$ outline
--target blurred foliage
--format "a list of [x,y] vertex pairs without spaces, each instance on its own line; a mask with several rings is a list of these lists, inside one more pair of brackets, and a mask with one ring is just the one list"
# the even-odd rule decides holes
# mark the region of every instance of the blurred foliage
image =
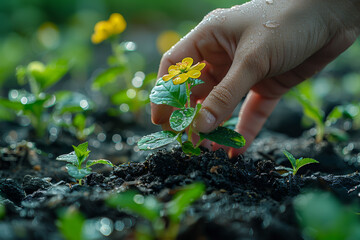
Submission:
[[351,240],[360,239],[360,220],[355,211],[349,206],[344,206],[334,197],[330,193],[324,192],[310,192],[298,196],[294,201],[294,206],[298,220],[303,230],[304,239],[325,240],[337,240],[341,239],[346,240]]

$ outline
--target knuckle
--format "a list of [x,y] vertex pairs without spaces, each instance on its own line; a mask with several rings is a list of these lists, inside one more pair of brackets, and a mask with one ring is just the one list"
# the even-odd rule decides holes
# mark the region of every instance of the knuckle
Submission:
[[260,79],[259,80],[263,79],[268,75],[269,71],[269,61],[265,53],[266,52],[261,49],[250,49],[246,54],[242,56],[242,63],[241,61],[242,66],[241,69],[246,69],[250,71],[254,74],[255,74],[256,79]]
[[210,100],[216,104],[220,107],[225,108],[230,108],[231,104],[234,100],[235,96],[232,90],[226,86],[222,85],[218,85],[217,87],[216,85],[212,91],[211,98]]

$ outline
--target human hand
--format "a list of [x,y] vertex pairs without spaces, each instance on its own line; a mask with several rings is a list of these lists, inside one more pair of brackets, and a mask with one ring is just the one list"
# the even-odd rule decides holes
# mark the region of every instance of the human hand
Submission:
[[[243,97],[247,94],[239,115],[239,121],[235,129],[244,136],[247,141],[246,146],[240,150],[230,149],[230,155],[238,154],[244,152],[256,136],[282,96],[291,88],[313,75],[324,67],[352,44],[360,33],[360,2],[356,0],[346,0],[342,1],[332,0],[274,0],[272,4],[264,0],[254,0],[245,4],[227,9],[218,9],[207,15],[199,25],[179,42],[162,57],[158,77],[167,74],[168,67],[186,57],[192,57],[196,63],[202,61],[206,63],[201,79],[206,83],[192,89],[192,104],[202,101],[202,109],[194,123],[194,129],[199,132],[210,132],[230,116]],[[170,106],[152,104],[152,121],[156,124],[161,124],[164,129],[168,129],[168,121],[172,110]]]

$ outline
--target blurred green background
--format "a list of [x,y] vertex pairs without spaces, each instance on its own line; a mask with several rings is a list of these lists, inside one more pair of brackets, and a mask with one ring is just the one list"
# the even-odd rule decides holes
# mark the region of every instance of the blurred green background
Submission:
[[[106,65],[106,59],[110,52],[110,46],[107,42],[97,45],[93,45],[90,40],[95,23],[101,20],[105,20],[114,12],[122,13],[128,24],[127,29],[121,35],[121,41],[132,41],[136,43],[139,56],[139,68],[147,72],[156,72],[161,56],[156,44],[157,39],[162,32],[169,30],[177,32],[181,38],[192,28],[211,10],[221,7],[228,7],[245,2],[245,0],[236,1],[200,0],[165,1],[159,0],[148,1],[144,0],[64,0],[60,1],[50,0],[12,0],[10,1],[0,1],[0,84],[2,88],[2,95],[6,94],[7,90],[15,86],[15,67],[21,64],[25,65],[31,61],[38,60],[46,62],[55,59],[62,58],[71,59],[71,79],[82,82],[90,78],[93,71]],[[333,84],[324,87],[322,83],[318,91],[325,96],[330,92],[341,93],[344,89],[352,94],[360,93],[360,77],[359,73],[360,65],[360,45],[358,40],[353,46],[338,59],[327,67],[325,71],[320,74],[319,78]],[[339,78],[345,80],[340,82]]]
[[136,43],[138,52],[142,57],[140,62],[147,71],[156,71],[162,54],[157,50],[156,42],[158,37],[163,31],[172,30],[183,36],[193,27],[210,11],[219,7],[229,7],[246,1],[234,1],[201,0],[195,1],[188,0],[178,1],[169,1],[155,0],[151,1],[141,0],[124,1],[116,0],[64,0],[60,1],[50,0],[13,0],[9,1],[0,1],[0,85],[4,87],[1,94],[5,94],[8,89],[16,85],[15,72],[16,66],[36,60],[47,62],[54,59],[63,58],[71,60],[71,78],[81,82],[91,77],[91,72],[95,69],[106,65],[106,59],[110,52],[110,46],[107,42],[97,45],[93,45],[90,40],[95,23],[102,20],[107,20],[111,13],[117,12],[122,14],[127,22],[127,29],[121,35],[121,41],[132,41]]

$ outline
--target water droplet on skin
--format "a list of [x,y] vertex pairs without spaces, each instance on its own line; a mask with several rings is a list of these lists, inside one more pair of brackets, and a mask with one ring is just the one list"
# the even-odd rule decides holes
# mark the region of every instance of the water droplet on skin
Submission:
[[276,28],[280,26],[280,24],[278,22],[270,20],[266,21],[263,25],[267,28]]
[[273,0],[266,0],[266,3],[270,5],[274,4],[273,3]]

